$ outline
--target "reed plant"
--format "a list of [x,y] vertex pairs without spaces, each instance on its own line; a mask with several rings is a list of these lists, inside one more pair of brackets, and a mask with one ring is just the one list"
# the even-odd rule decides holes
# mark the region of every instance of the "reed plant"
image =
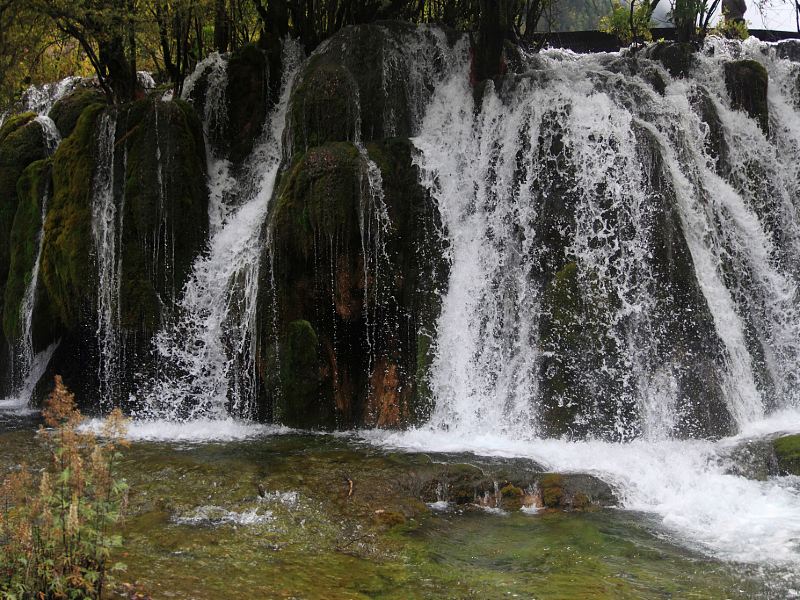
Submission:
[[57,375],[54,388],[43,409],[44,426],[40,427],[39,434],[49,456],[47,464],[32,468],[24,465],[4,478],[0,491],[0,596],[9,599],[99,599],[114,585],[113,574],[126,568],[123,563],[111,563],[112,553],[123,545],[119,529],[127,503],[128,485],[116,474],[122,448],[126,447],[124,418],[118,409],[107,417],[99,436],[82,426],[84,419],[76,406],[74,396]]

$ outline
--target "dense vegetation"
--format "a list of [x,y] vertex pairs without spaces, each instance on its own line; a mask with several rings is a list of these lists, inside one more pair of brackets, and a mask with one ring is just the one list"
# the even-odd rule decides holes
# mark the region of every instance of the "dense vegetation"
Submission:
[[[0,106],[8,105],[30,84],[56,80],[67,75],[96,75],[103,91],[111,102],[126,102],[138,97],[136,70],[147,70],[178,91],[197,62],[212,52],[236,50],[264,35],[283,37],[290,34],[300,39],[308,51],[345,26],[385,19],[398,19],[416,23],[438,23],[454,29],[476,31],[477,47],[485,50],[485,56],[477,56],[478,70],[485,68],[490,76],[497,65],[501,43],[506,38],[536,46],[542,42],[537,32],[567,29],[597,29],[602,15],[616,13],[617,27],[625,38],[625,13],[629,11],[633,32],[647,27],[659,0],[634,0],[634,10],[601,0],[0,0]],[[721,0],[674,0],[670,9],[681,37],[686,41],[705,31]]]

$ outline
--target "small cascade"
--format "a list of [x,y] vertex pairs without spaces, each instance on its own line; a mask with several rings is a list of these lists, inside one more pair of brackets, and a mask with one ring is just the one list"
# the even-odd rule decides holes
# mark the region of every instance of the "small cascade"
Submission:
[[30,278],[26,286],[20,309],[20,321],[21,325],[20,340],[20,349],[18,356],[17,372],[21,373],[26,380],[32,375],[35,356],[34,351],[32,329],[36,295],[39,277],[40,265],[44,238],[43,231],[50,194],[50,185],[45,185],[41,200],[41,219],[42,227],[37,238],[37,252]]
[[[239,178],[234,180],[229,173],[227,161],[216,157],[213,147],[214,132],[224,111],[224,91],[227,84],[224,58],[214,54],[197,72],[209,72],[206,92],[204,128],[212,148],[209,152],[210,203],[209,210],[211,224],[208,250],[197,261],[176,309],[176,317],[156,335],[155,348],[160,367],[160,374],[141,391],[145,401],[142,417],[182,420],[201,418],[248,417],[252,412],[255,390],[255,315],[260,265],[262,228],[282,157],[281,141],[292,82],[301,62],[301,49],[293,41],[284,43],[283,62],[284,71],[280,101],[270,114],[262,137]],[[189,96],[197,80],[188,79],[183,95]]]
[[92,192],[92,229],[98,277],[97,306],[97,335],[99,351],[99,366],[98,375],[101,387],[100,393],[101,403],[106,404],[114,398],[120,373],[121,341],[119,333],[121,254],[118,249],[122,228],[122,208],[117,206],[115,183],[115,148],[117,125],[116,113],[108,111],[101,116],[97,128],[97,163]]
[[[381,305],[382,284],[386,284],[381,279],[381,267],[388,262],[384,240],[391,225],[385,201],[382,176],[379,167],[369,156],[364,145],[358,142],[357,147],[364,165],[364,174],[360,196],[359,224],[361,236],[361,247],[363,259],[364,295],[364,312],[366,323],[366,341],[368,346],[369,360],[367,373],[369,378],[376,358],[374,352],[378,324],[377,307]],[[384,327],[389,325],[384,323]]]
[[45,141],[49,155],[53,154],[57,148],[61,140],[61,135],[56,125],[51,118],[42,115],[38,115],[35,120],[41,127],[45,137]]
[[20,107],[22,111],[27,111],[34,112],[40,115],[47,115],[52,107],[56,102],[70,93],[86,82],[87,80],[81,77],[71,76],[63,79],[57,82],[46,84],[39,86],[30,86],[24,93],[20,102]]

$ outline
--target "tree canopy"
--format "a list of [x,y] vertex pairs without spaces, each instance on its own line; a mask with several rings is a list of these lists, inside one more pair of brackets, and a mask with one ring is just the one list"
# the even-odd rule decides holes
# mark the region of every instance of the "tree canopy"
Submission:
[[[137,70],[149,70],[159,82],[172,84],[177,93],[196,63],[214,51],[231,51],[257,40],[262,33],[280,38],[288,34],[300,39],[308,51],[344,26],[386,19],[399,19],[417,23],[439,23],[454,29],[474,31],[478,46],[486,49],[483,55],[476,56],[477,68],[491,74],[498,59],[502,40],[531,41],[535,32],[564,29],[597,29],[600,18],[615,7],[606,0],[0,0],[0,107],[11,103],[30,84],[56,80],[70,74],[95,76],[110,102],[125,102],[137,96]],[[720,0],[673,0],[673,16],[683,39],[691,38],[697,26],[707,28],[708,18]],[[637,9],[652,10],[659,0],[633,0]]]

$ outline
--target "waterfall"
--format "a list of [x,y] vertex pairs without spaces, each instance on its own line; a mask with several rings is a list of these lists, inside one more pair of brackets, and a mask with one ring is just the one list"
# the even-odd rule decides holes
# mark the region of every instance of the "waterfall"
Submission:
[[[734,43],[711,39],[700,54],[689,78],[673,80],[659,64],[622,54],[579,55],[554,49],[528,59],[524,75],[509,75],[498,90],[489,84],[477,107],[469,84],[468,57],[464,55],[436,90],[415,143],[423,182],[437,201],[450,244],[451,275],[438,326],[431,385],[436,407],[428,424],[405,433],[365,433],[367,439],[405,449],[526,457],[558,472],[592,472],[614,484],[625,508],[657,514],[653,527],[704,552],[771,572],[796,588],[800,532],[800,506],[793,478],[753,481],[731,473],[725,452],[753,436],[800,431],[798,384],[800,317],[798,305],[800,219],[796,202],[800,188],[800,94],[796,84],[800,66],[778,58],[774,47],[754,41]],[[769,136],[752,119],[732,106],[725,84],[725,63],[742,58],[757,60],[769,70]],[[732,436],[717,441],[677,439],[704,433],[698,422],[729,419]],[[558,373],[578,372],[579,396],[556,387]],[[560,439],[547,439],[552,416],[573,420]],[[668,270],[682,263],[672,254],[685,246],[691,278]],[[649,83],[654,72],[667,83],[663,96]],[[714,411],[715,388],[726,416]]]
[[[159,376],[141,391],[145,401],[143,416],[173,420],[251,416],[255,391],[255,316],[262,243],[262,229],[282,158],[281,143],[292,82],[301,62],[301,50],[295,42],[286,41],[283,52],[284,70],[280,100],[269,116],[262,136],[239,177],[232,177],[226,160],[218,157],[212,146],[209,152],[210,222],[210,238],[207,251],[198,258],[176,309],[176,317],[156,335],[155,345],[160,371]],[[227,84],[224,58],[214,54],[198,71],[210,70],[206,91],[204,129],[211,145],[224,112],[224,91]],[[197,79],[189,79],[183,94],[190,95]]]
[[114,400],[120,370],[121,342],[119,328],[121,257],[118,247],[123,225],[122,218],[123,207],[117,207],[115,183],[115,149],[117,125],[116,113],[107,110],[101,117],[97,126],[97,162],[92,191],[92,229],[98,278],[97,287],[97,336],[99,351],[98,377],[101,385],[100,393],[101,403],[106,404]]
[[[509,80],[501,91],[489,87],[477,112],[468,82],[466,59],[437,91],[416,141],[423,178],[437,200],[452,244],[452,274],[439,323],[438,352],[432,373],[436,407],[431,427],[466,432],[495,431],[529,438],[541,433],[540,385],[552,351],[540,329],[555,318],[544,303],[550,266],[576,265],[578,289],[595,303],[583,324],[599,361],[597,371],[585,373],[586,388],[600,399],[585,398],[590,432],[617,438],[670,436],[682,416],[677,397],[681,375],[694,367],[692,359],[666,355],[656,347],[670,342],[661,332],[659,265],[653,260],[656,213],[641,148],[644,139],[663,165],[664,193],[672,194],[698,283],[724,350],[720,366],[725,406],[738,428],[764,416],[766,407],[796,406],[797,357],[800,350],[800,313],[797,308],[796,246],[778,247],[769,223],[779,223],[793,240],[800,230],[792,200],[799,180],[782,175],[800,146],[794,144],[790,158],[759,130],[755,121],[730,108],[722,73],[724,56],[702,58],[703,78],[671,81],[663,98],[642,78],[618,72],[617,57],[553,51],[544,53],[528,75]],[[721,120],[728,145],[729,173],[717,172],[705,143],[709,132],[688,99],[705,85]],[[737,186],[736,178],[748,163],[768,169],[763,188]],[[574,212],[574,223],[553,221],[553,197]],[[782,124],[780,137],[800,135],[795,118]],[[548,236],[557,236],[564,256],[548,254]],[[762,198],[774,194],[780,199],[777,207],[765,206]],[[771,97],[785,93],[774,85]]]

